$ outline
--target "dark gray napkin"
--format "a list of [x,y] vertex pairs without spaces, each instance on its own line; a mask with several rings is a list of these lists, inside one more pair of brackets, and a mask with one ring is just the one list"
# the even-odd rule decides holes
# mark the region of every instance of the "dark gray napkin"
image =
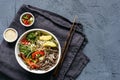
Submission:
[[[63,46],[65,41],[71,25],[73,23],[71,22],[65,18],[61,16],[51,12],[44,10],[28,5],[23,5],[19,10],[16,15],[9,27],[15,28],[18,32],[19,36],[24,32],[30,29],[34,28],[38,28],[45,29],[53,33],[58,39],[60,42],[62,48]],[[66,57],[64,61],[63,65],[60,71],[60,73],[58,77],[58,79],[65,80],[75,79],[78,76],[89,61],[89,60],[81,51],[84,47],[87,41],[86,37],[85,36],[82,31],[83,31],[83,28],[81,24],[77,23],[76,22],[77,27],[75,32],[71,43]],[[7,76],[9,79],[7,80],[34,80],[49,80],[52,73],[52,71],[48,73],[44,74],[41,75],[37,74],[30,73],[26,71],[22,68],[20,67],[15,58],[14,50],[15,44],[17,42],[12,43],[8,43],[3,40],[3,41],[0,46],[0,65],[1,63],[0,70],[0,74],[3,75]],[[35,22],[31,27],[27,28],[21,25],[20,20],[19,22],[20,15],[24,12],[32,12],[35,17]],[[79,64],[77,67],[74,65]],[[64,71],[64,74],[60,74],[63,73]],[[68,65],[65,64],[67,63]]]

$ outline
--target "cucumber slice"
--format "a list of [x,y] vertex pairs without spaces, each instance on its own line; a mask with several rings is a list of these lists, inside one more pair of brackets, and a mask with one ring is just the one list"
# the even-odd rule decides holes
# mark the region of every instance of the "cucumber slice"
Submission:
[[44,43],[43,46],[50,47],[57,47],[57,46],[54,42],[50,41],[48,41]]
[[42,40],[47,41],[52,39],[52,36],[50,35],[42,35],[44,36],[40,36],[39,39]]

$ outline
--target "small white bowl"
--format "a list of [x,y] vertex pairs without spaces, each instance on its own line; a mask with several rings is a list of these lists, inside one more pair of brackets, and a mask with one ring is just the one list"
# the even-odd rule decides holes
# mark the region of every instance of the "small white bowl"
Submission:
[[5,41],[10,42],[10,43],[16,41],[16,40],[18,37],[18,32],[13,28],[7,28],[3,33],[3,37]]
[[[42,74],[47,73],[54,69],[58,64],[60,60],[61,56],[61,48],[60,44],[58,40],[55,36],[56,35],[54,35],[50,32],[46,30],[42,29],[33,29],[29,30],[23,33],[19,38],[15,46],[15,56],[17,60],[17,61],[22,68],[29,72],[38,74]],[[17,55],[20,53],[19,48],[19,41],[20,43],[21,39],[25,38],[23,37],[25,36],[29,33],[34,31],[41,31],[49,34],[53,36],[57,42],[58,44],[59,53],[57,62],[56,63],[53,67],[46,71],[44,70],[30,70],[20,57]]]
[[[28,12],[23,12],[25,13],[21,14],[20,18],[20,22],[23,26],[28,27],[32,26],[35,21],[35,18],[32,13]],[[32,16],[33,20],[31,24],[27,25],[23,23],[22,18],[25,14],[30,14]]]

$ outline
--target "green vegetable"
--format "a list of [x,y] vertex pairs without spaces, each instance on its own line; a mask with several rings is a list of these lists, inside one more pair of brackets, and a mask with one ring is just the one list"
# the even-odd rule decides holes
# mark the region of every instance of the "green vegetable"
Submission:
[[35,40],[36,36],[35,32],[32,32],[27,35],[27,40],[30,41],[30,42]]
[[20,44],[19,48],[20,52],[21,52],[26,56],[30,54],[31,52],[31,51],[30,47],[26,45]]
[[25,15],[22,17],[25,19],[30,19]]
[[27,58],[33,53],[31,52],[27,54],[26,58]]

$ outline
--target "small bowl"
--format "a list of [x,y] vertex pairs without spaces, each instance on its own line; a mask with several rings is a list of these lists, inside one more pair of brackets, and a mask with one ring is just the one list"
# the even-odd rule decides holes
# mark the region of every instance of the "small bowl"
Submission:
[[[48,31],[43,29],[31,29],[27,31],[22,34],[17,41],[15,47],[15,56],[17,60],[17,61],[22,68],[29,72],[39,74],[44,74],[49,72],[55,68],[58,64],[60,60],[61,56],[61,49],[60,44],[57,38],[56,36],[55,38],[55,35]],[[43,70],[30,70],[20,57],[17,55],[20,53],[19,49],[19,45],[20,41],[29,33],[34,31],[39,31],[44,32],[53,36],[57,42],[58,43],[58,47],[59,51],[58,50],[59,53],[57,61],[55,65],[48,70],[47,71]]]
[[5,41],[9,42],[13,42],[16,41],[17,37],[18,39],[18,32],[13,28],[7,28],[3,33],[3,37]]
[[20,22],[23,26],[28,27],[32,26],[35,20],[35,19],[32,13],[28,12],[24,12],[20,17]]

